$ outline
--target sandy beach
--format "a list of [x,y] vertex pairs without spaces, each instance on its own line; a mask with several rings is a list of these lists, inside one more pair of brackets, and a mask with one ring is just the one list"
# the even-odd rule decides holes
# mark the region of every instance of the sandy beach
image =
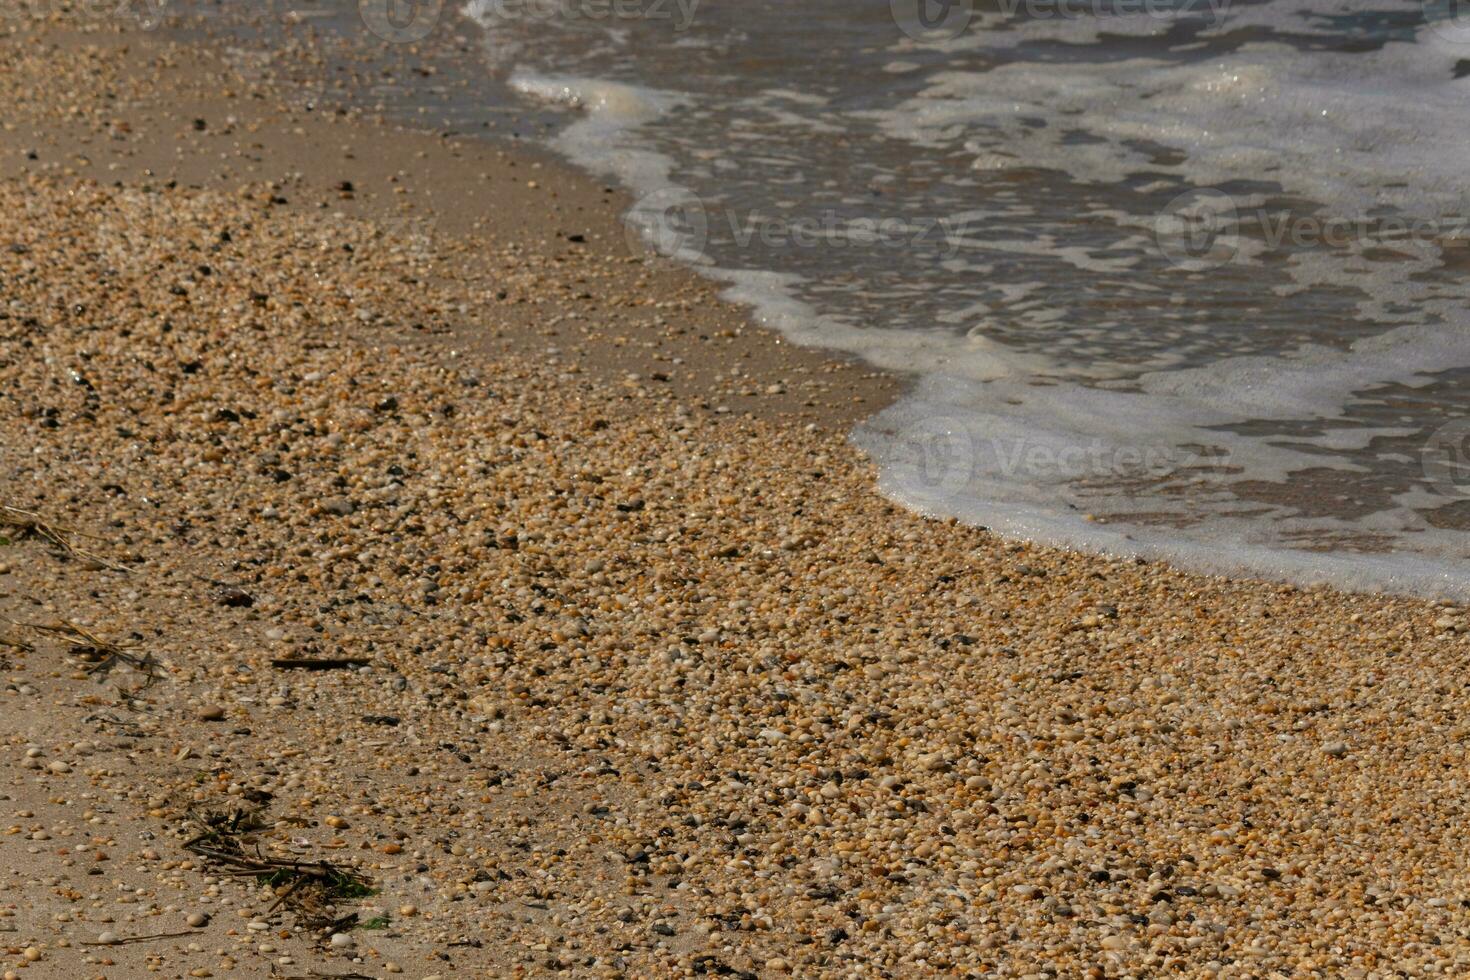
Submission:
[[526,149],[400,128],[369,113],[308,111],[210,45],[62,15],[5,20],[0,97],[0,438],[0,977],[1073,977],[1464,976],[1470,973],[1470,872],[1466,849],[1467,619],[1457,606],[1191,575],[1160,565],[1049,551],[903,511],[883,499],[847,428],[888,401],[903,381],[777,340],[698,278],[630,246],[619,220],[620,192]]

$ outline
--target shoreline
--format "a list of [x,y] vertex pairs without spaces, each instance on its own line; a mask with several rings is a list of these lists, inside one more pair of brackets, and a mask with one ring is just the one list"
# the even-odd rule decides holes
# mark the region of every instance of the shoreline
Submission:
[[[279,104],[263,84],[214,81],[215,51],[108,33],[11,38],[0,95],[15,120],[0,142],[0,501],[44,522],[0,527],[0,629],[7,768],[0,806],[9,874],[0,878],[0,968],[21,976],[258,975],[315,969],[383,976],[794,976],[1382,974],[1470,969],[1462,848],[1466,631],[1459,606],[1186,574],[1168,567],[1028,546],[903,511],[876,496],[871,465],[846,441],[846,424],[892,395],[891,378],[771,339],[690,272],[627,253],[613,192],[550,161]],[[251,853],[351,867],[371,894],[291,894],[183,846],[203,829]]]
[[[11,173],[72,171],[101,180],[174,180],[187,186],[280,197],[286,210],[369,218],[414,241],[433,275],[456,277],[481,303],[468,304],[435,331],[447,343],[492,354],[507,350],[534,357],[553,347],[571,369],[621,383],[634,374],[666,387],[674,397],[765,417],[796,417],[807,423],[848,426],[889,404],[903,381],[839,353],[803,348],[750,321],[745,310],[719,298],[720,287],[631,240],[621,219],[628,195],[529,144],[507,145],[470,136],[445,136],[392,122],[362,108],[320,113],[279,98],[269,81],[235,77],[234,99],[214,96],[209,78],[233,71],[216,47],[177,50],[168,85],[192,100],[152,106],[147,137],[133,120],[121,146],[103,136],[107,126],[94,120],[89,134],[51,131],[5,141],[0,157]],[[538,294],[534,276],[567,265],[602,292]],[[494,278],[504,272],[500,253],[509,247],[523,252],[517,291]],[[141,92],[153,83],[125,58],[121,79]],[[55,141],[51,157],[38,161],[21,160],[24,151],[49,138]],[[156,44],[154,36],[102,34],[115,46]],[[531,315],[569,327],[535,336],[525,320]],[[605,331],[580,329],[594,315],[613,321]],[[676,331],[667,330],[670,308],[687,321]],[[66,165],[81,153],[90,161],[84,170]],[[221,128],[212,120],[241,120]]]

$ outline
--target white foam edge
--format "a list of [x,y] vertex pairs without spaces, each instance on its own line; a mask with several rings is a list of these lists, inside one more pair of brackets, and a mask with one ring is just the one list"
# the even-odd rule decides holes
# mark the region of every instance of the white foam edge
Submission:
[[[1291,550],[1278,544],[1240,541],[1236,530],[1195,540],[1139,527],[1100,526],[1068,513],[1065,500],[1043,502],[941,495],[904,483],[903,459],[889,450],[913,423],[944,417],[944,409],[915,392],[852,433],[855,442],[872,453],[880,465],[879,491],[916,511],[982,524],[1007,536],[1108,554],[1163,560],[1209,572],[1252,575],[1307,584],[1329,583],[1339,588],[1470,597],[1463,554],[1439,560],[1426,554],[1338,555]],[[1174,438],[1185,442],[1190,427],[1256,418],[1335,417],[1356,389],[1390,381],[1414,383],[1427,372],[1470,362],[1470,335],[1410,326],[1363,342],[1348,353],[1310,349],[1292,358],[1239,358],[1195,370],[1161,372],[1145,377],[1144,399],[1194,403],[1175,417]],[[1046,372],[1047,359],[1014,351],[981,335],[957,336],[951,331],[892,331],[854,326],[819,314],[795,295],[802,278],[770,270],[733,270],[704,265],[698,271],[728,285],[724,298],[752,307],[757,322],[802,345],[839,349],[862,357],[879,368],[921,375],[921,389],[945,378],[971,383],[1014,379]],[[517,68],[510,85],[526,95],[579,107],[584,113],[555,139],[553,147],[587,171],[611,174],[639,194],[688,193],[671,180],[672,160],[627,139],[631,131],[685,101],[678,94],[596,79],[546,75]],[[1249,453],[1253,475],[1284,474],[1301,465],[1322,465],[1322,459],[1237,438],[1235,448]],[[1034,442],[1060,439],[1063,446],[1098,435],[1057,426],[1057,416],[1028,416],[1024,438]],[[968,426],[987,421],[979,405],[965,408]],[[1457,551],[1455,540],[1446,540],[1442,550]],[[1157,401],[1146,412],[1157,423]],[[1108,417],[1087,409],[1090,420]],[[1101,389],[1077,389],[1114,397]]]

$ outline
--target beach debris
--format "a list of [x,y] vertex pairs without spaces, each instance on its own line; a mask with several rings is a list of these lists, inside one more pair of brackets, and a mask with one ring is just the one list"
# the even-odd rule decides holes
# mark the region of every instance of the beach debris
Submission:
[[69,621],[61,621],[50,624],[38,624],[9,621],[11,625],[36,632],[56,639],[72,648],[72,656],[81,663],[86,673],[104,675],[120,664],[125,664],[145,676],[145,688],[160,677],[160,665],[150,654],[136,652],[136,644],[131,641],[108,641],[85,627]]
[[251,608],[255,602],[255,597],[238,585],[217,580],[203,576],[197,575],[195,577],[213,587],[211,594],[212,599],[220,605],[231,608]]
[[271,659],[272,666],[281,669],[323,670],[355,668],[370,665],[373,661],[369,658],[355,657],[339,657],[337,658],[283,658]]
[[218,589],[214,595],[219,604],[230,608],[249,608],[254,605],[255,599],[251,594],[236,586],[226,586]]
[[115,946],[146,942],[179,937],[192,934],[192,930],[185,930],[128,937],[119,937],[110,932],[100,933],[95,941],[84,941],[80,945],[95,946]]
[[353,870],[325,861],[307,862],[275,858],[246,850],[244,837],[265,827],[262,808],[243,808],[230,811],[189,812],[189,818],[199,832],[184,844],[184,849],[220,867],[226,876],[254,877],[257,881],[274,889],[277,897],[262,917],[267,917],[283,906],[293,911],[307,928],[329,935],[356,925],[357,913],[336,916],[337,903],[366,897],[375,893],[370,881]]
[[100,712],[85,716],[82,721],[98,725],[100,730],[131,738],[144,738],[149,736],[149,732],[139,727],[133,722],[106,712]]
[[17,637],[4,633],[0,633],[0,647],[7,647],[20,650],[26,652],[32,651],[34,648],[31,644]]
[[92,551],[78,546],[77,538],[101,539],[71,527],[48,520],[36,512],[6,504],[0,504],[0,529],[5,529],[18,538],[35,537],[47,542],[61,554],[95,568],[103,568],[126,572],[126,567],[111,561]]

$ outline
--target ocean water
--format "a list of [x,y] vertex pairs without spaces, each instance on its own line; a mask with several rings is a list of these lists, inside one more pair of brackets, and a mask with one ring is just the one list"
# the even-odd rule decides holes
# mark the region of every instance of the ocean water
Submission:
[[[1264,0],[467,0],[486,112],[503,112],[507,99],[556,118],[536,135],[579,166],[623,182],[638,199],[628,216],[632,249],[654,248],[718,280],[762,322],[799,342],[847,352],[912,377],[911,391],[852,435],[880,464],[881,490],[902,504],[1040,542],[1172,560],[1202,570],[1431,595],[1470,596],[1470,177],[1463,163],[1470,92],[1470,14],[1450,0]],[[388,7],[412,31],[406,0],[361,0]]]

